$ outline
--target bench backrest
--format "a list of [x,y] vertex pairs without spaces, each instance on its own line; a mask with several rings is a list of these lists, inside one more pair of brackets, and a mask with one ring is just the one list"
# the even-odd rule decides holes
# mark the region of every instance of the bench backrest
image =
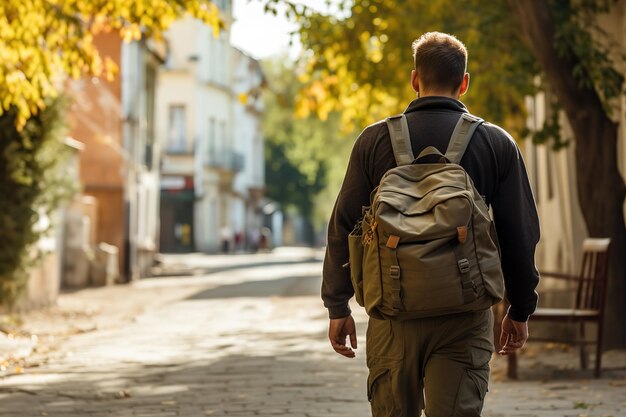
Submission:
[[608,262],[610,239],[606,238],[599,239],[595,238],[586,238],[583,243],[583,252],[582,261],[576,299],[576,309],[586,309],[603,311],[605,301],[608,272]]

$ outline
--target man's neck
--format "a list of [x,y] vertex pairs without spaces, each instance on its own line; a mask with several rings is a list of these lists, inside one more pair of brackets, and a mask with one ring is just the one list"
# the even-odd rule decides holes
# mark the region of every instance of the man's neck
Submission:
[[436,96],[440,97],[444,97],[453,99],[457,100],[461,99],[459,94],[452,94],[449,92],[442,92],[430,91],[428,92],[421,93],[417,96],[420,98],[431,97]]

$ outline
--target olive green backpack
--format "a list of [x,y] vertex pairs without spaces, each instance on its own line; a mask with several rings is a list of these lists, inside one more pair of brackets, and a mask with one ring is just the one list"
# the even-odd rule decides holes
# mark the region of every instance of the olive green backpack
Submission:
[[388,171],[372,194],[370,207],[365,208],[363,217],[349,236],[350,272],[357,302],[373,317],[382,318],[409,319],[436,316],[485,309],[502,300],[504,289],[497,235],[486,203],[476,190],[470,177],[459,164],[475,130],[484,120],[468,114],[463,114],[455,127],[445,156],[432,146],[426,148],[415,160],[412,152],[407,122],[404,115],[389,117],[387,121],[397,166]]

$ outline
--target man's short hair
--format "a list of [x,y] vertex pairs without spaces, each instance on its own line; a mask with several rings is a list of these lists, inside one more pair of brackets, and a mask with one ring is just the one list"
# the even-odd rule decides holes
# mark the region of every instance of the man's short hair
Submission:
[[427,90],[437,90],[454,92],[460,87],[466,70],[467,62],[467,50],[464,44],[454,36],[439,32],[429,32],[424,34],[412,43],[415,69],[419,75],[419,79]]

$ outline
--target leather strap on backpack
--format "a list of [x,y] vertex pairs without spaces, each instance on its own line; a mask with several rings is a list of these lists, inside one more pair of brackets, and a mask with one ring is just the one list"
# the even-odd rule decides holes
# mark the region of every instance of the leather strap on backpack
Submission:
[[412,163],[414,159],[414,155],[412,150],[407,120],[405,114],[399,114],[401,115],[392,116],[386,119],[386,122],[388,127],[392,145],[397,166],[408,165]]
[[484,120],[468,113],[463,113],[459,119],[451,136],[451,138],[445,155],[452,163],[459,164],[468,146],[474,132],[479,125],[484,122]]

